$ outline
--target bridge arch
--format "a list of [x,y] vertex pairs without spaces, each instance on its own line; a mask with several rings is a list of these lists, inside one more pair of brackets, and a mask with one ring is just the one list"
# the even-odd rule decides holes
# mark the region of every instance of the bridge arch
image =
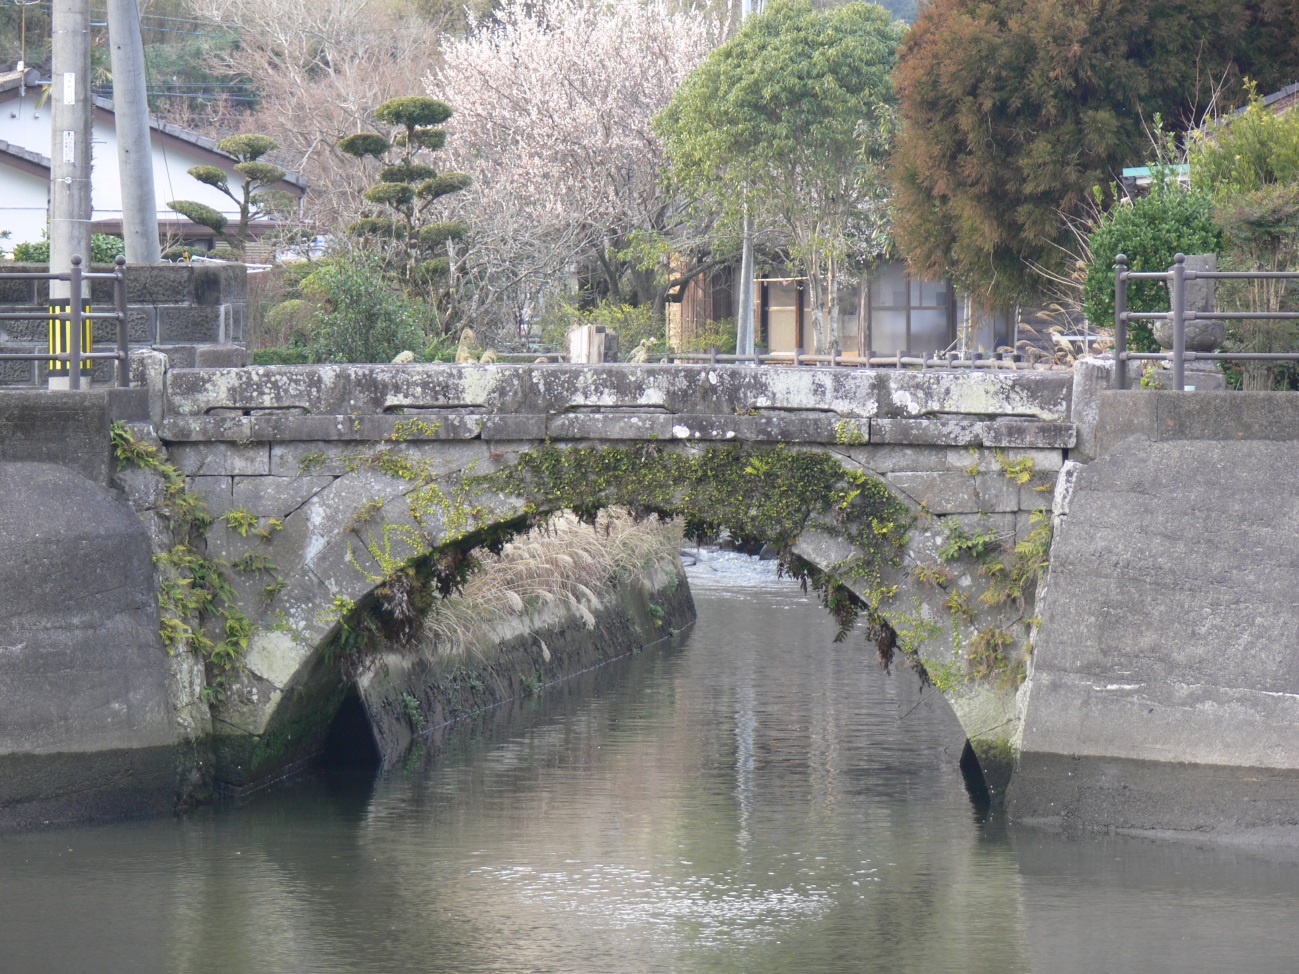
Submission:
[[[322,732],[322,691],[337,693],[337,664],[325,649],[357,612],[375,612],[381,591],[395,584],[445,585],[454,580],[471,548],[497,541],[563,507],[587,514],[606,505],[684,517],[695,532],[724,528],[739,536],[773,543],[844,620],[868,604],[884,652],[901,651],[950,700],[988,771],[1005,748],[1014,711],[1013,661],[1028,643],[1032,596],[1021,585],[1011,598],[980,604],[990,582],[979,574],[978,545],[1027,535],[1028,511],[1042,507],[1068,436],[1066,382],[1040,375],[1018,385],[998,376],[793,370],[657,367],[646,369],[320,367],[303,369],[179,370],[167,374],[159,395],[160,433],[191,486],[220,518],[208,532],[209,552],[228,564],[275,566],[231,576],[253,625],[245,671],[214,709],[219,775],[254,780],[283,763],[297,741]],[[983,678],[971,681],[968,647],[987,633],[978,663]]]

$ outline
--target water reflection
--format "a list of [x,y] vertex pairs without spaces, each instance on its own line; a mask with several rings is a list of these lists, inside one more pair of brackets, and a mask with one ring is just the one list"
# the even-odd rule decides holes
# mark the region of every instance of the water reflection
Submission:
[[920,692],[911,674],[885,677],[861,642],[832,643],[833,626],[817,606],[752,562],[722,559],[694,573],[701,621],[685,643],[592,672],[541,700],[527,701],[464,726],[437,751],[378,781],[329,774],[237,809],[211,810],[187,819],[0,838],[0,934],[4,971],[617,972],[912,972],[1283,971],[1292,969],[1288,919],[1299,906],[1297,869],[1251,857],[1122,839],[1071,841],[977,822],[956,767],[963,739],[947,706]]

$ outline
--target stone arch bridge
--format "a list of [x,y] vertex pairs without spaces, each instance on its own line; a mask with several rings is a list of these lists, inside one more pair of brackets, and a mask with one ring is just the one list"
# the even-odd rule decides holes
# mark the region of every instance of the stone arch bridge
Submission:
[[[985,607],[977,598],[987,588],[961,547],[939,552],[953,537],[1009,545],[1034,531],[1033,512],[1049,508],[1058,471],[1077,434],[1070,419],[1072,379],[1068,373],[766,368],[711,366],[404,366],[181,369],[154,372],[149,383],[152,426],[191,489],[218,519],[207,531],[208,552],[228,563],[274,566],[231,578],[253,624],[244,673],[212,709],[220,780],[238,786],[271,776],[294,750],[268,742],[308,734],[309,716],[324,686],[338,684],[322,650],[348,611],[365,600],[392,570],[450,543],[470,542],[547,505],[490,479],[544,448],[615,449],[652,442],[656,453],[696,456],[707,450],[791,450],[832,459],[846,473],[878,479],[915,519],[897,556],[871,581],[841,570],[863,554],[848,533],[831,529],[831,520],[809,518],[791,539],[793,553],[877,603],[901,644],[952,702],[992,781],[1001,783],[1018,721],[1014,667],[1031,639],[1034,591]],[[989,630],[1007,634],[981,680],[966,679],[965,645]],[[604,500],[595,483],[589,496],[566,499],[596,506]],[[832,499],[808,498],[811,510],[824,512]]]

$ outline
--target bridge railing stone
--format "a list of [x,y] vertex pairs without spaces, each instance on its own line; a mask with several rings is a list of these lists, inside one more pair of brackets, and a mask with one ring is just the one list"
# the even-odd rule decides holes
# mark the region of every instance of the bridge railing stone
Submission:
[[169,370],[166,375],[161,434],[165,440],[183,442],[363,441],[390,438],[400,429],[403,440],[677,440],[857,444],[864,443],[1062,450],[1074,444],[1074,428],[1069,419],[1071,378],[1050,372],[1017,374],[763,369],[741,367],[659,366],[628,367],[496,366],[321,366],[236,369]]

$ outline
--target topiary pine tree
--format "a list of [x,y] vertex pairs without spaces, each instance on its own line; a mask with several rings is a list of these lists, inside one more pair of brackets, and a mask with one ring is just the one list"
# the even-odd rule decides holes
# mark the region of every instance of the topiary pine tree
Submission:
[[397,216],[368,216],[353,222],[348,231],[356,236],[395,240],[399,247],[407,281],[424,284],[448,273],[451,264],[445,245],[463,238],[467,228],[458,221],[429,221],[428,210],[437,200],[466,188],[471,181],[467,173],[438,171],[425,160],[445,145],[447,131],[439,126],[452,115],[452,109],[441,101],[425,96],[406,96],[387,100],[374,110],[375,119],[399,130],[389,136],[366,132],[348,136],[339,142],[340,150],[357,158],[373,157],[387,163],[379,175],[379,182],[365,191],[365,199],[386,208]]
[[278,146],[277,142],[265,135],[250,133],[226,137],[216,143],[217,149],[238,160],[233,168],[244,178],[236,192],[229,187],[229,175],[219,166],[199,165],[187,170],[188,174],[199,181],[217,189],[233,200],[239,208],[240,217],[237,232],[227,233],[228,221],[222,213],[202,203],[184,200],[169,202],[168,206],[197,224],[208,227],[221,237],[242,257],[245,250],[251,221],[269,213],[274,207],[274,195],[265,189],[286,177],[286,171],[260,159]]

